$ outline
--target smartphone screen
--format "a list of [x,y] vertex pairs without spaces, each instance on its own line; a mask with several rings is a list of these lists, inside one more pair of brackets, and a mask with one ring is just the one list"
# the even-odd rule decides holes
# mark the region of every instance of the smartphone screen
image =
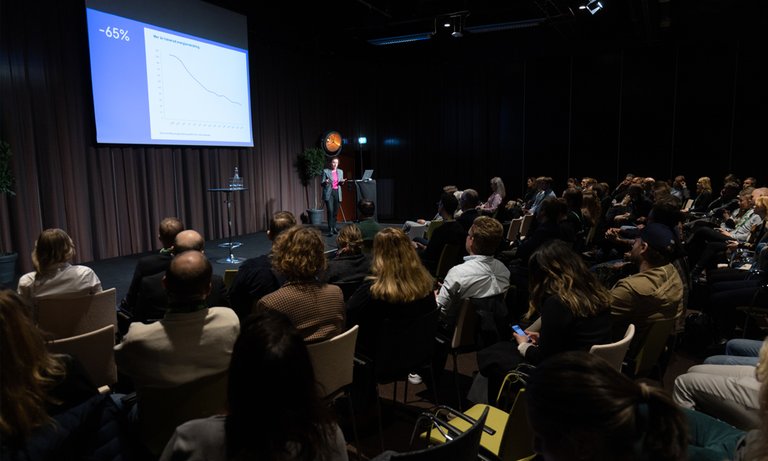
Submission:
[[527,334],[518,326],[520,325],[512,325],[512,328],[516,334],[527,337]]

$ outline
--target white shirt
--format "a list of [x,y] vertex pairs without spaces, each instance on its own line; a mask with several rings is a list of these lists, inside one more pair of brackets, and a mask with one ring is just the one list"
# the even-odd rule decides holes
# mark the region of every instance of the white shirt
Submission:
[[465,262],[450,269],[437,296],[437,303],[442,313],[449,321],[458,315],[458,310],[461,304],[457,301],[469,298],[484,298],[497,295],[507,290],[509,286],[510,272],[504,264],[491,256],[481,255],[472,255],[464,257]]
[[34,272],[27,273],[20,278],[17,290],[18,294],[30,304],[34,304],[35,299],[47,297],[77,297],[102,291],[101,282],[92,269],[86,266],[70,264],[66,262],[54,266],[43,274],[38,274]]

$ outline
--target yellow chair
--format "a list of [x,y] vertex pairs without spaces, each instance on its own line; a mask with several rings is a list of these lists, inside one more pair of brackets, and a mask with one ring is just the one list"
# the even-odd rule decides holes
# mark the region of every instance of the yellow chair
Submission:
[[[533,432],[528,423],[527,406],[525,399],[525,389],[514,386],[515,382],[524,383],[521,379],[522,374],[515,372],[510,372],[505,378],[499,394],[513,392],[514,400],[508,413],[496,407],[478,403],[463,413],[446,406],[438,406],[435,413],[453,417],[447,423],[461,432],[468,430],[477,419],[487,410],[488,415],[481,439],[481,452],[488,452],[496,459],[503,461],[515,461],[529,457],[534,453],[533,444]],[[445,442],[445,437],[437,431],[421,433],[421,438],[428,438],[431,443],[441,443]]]
[[[672,332],[678,317],[674,317],[653,322],[648,330],[643,342],[634,358],[633,377],[638,378],[648,377],[654,369],[658,365],[659,359],[666,348],[668,340]],[[659,380],[664,376],[658,376]]]
[[231,286],[238,272],[238,269],[225,269],[223,279],[225,288],[228,290]]
[[55,297],[39,298],[36,303],[36,319],[38,328],[48,335],[51,339],[67,338],[80,335],[100,329],[108,325],[113,325],[117,331],[116,296],[116,289],[112,288],[90,295],[63,298]]
[[425,239],[430,240],[433,232],[445,222],[443,220],[439,220],[437,221],[431,221],[428,227],[427,227]]

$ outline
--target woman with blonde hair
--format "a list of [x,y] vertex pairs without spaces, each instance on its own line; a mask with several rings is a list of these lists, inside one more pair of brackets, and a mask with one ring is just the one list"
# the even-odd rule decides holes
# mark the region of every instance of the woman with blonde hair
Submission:
[[324,253],[325,245],[319,231],[314,228],[295,226],[280,233],[274,243],[272,249],[272,264],[274,269],[285,277],[286,281],[280,289],[261,298],[254,308],[254,312],[270,309],[277,310],[288,316],[296,328],[307,342],[319,342],[342,333],[344,325],[344,299],[339,287],[318,281],[318,275],[328,267]]
[[506,196],[505,185],[500,177],[495,177],[490,180],[490,185],[492,192],[487,201],[478,207],[479,211],[483,214],[490,215],[494,214],[503,201]]
[[710,177],[701,177],[697,180],[696,187],[696,197],[689,211],[703,213],[708,211],[709,206],[713,199],[711,181]]
[[[4,444],[23,450],[27,440],[36,429],[54,424],[52,417],[96,395],[96,387],[90,382],[81,366],[69,356],[50,354],[47,350],[41,333],[27,316],[28,307],[23,299],[11,290],[2,290],[0,294],[0,374],[2,382],[0,389],[0,433]],[[0,452],[6,451],[0,447]]]
[[416,318],[436,309],[436,303],[433,291],[434,280],[421,262],[407,235],[401,229],[385,228],[374,237],[371,273],[364,284],[352,295],[347,306],[347,326],[359,325],[357,349],[363,352],[372,352],[379,327],[385,319],[399,319]]
[[71,238],[63,229],[45,229],[37,239],[31,257],[35,271],[25,274],[20,278],[17,291],[28,303],[33,303],[36,298],[49,297],[79,296],[102,291],[101,283],[99,279],[91,268],[80,265],[73,265],[69,262],[75,257],[75,247]]

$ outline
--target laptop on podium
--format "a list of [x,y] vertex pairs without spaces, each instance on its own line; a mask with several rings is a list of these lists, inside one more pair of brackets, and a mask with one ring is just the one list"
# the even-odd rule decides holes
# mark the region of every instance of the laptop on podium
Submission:
[[365,170],[361,179],[361,180],[366,182],[371,180],[372,179],[373,169],[369,169]]

